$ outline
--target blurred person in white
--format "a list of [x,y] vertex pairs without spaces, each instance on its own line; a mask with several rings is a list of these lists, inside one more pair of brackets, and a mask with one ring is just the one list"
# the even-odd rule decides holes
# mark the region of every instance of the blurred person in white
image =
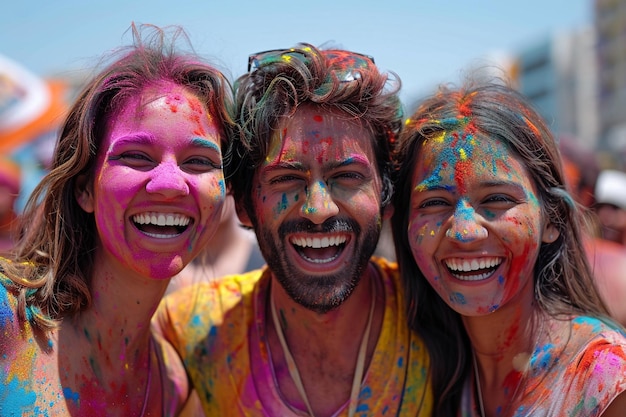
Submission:
[[607,169],[600,172],[595,189],[596,204],[595,208],[600,222],[602,237],[607,240],[613,241],[622,245],[626,245],[626,173],[618,170]]

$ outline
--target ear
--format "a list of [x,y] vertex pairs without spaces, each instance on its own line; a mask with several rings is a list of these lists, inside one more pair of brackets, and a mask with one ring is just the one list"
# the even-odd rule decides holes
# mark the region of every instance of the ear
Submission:
[[75,183],[74,192],[75,197],[78,203],[83,210],[88,213],[94,213],[94,206],[93,185],[91,181],[89,181],[88,176],[84,174],[78,176]]
[[552,243],[556,241],[560,235],[560,233],[556,227],[551,223],[549,223],[544,226],[544,230],[542,236],[542,242],[545,243]]
[[253,225],[249,216],[242,202],[238,200],[235,201],[235,206],[238,218],[242,225],[246,227],[252,229]]

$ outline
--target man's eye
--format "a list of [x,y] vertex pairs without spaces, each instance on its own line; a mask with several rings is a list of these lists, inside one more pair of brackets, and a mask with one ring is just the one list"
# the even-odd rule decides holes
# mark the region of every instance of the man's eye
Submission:
[[357,172],[345,172],[335,175],[335,178],[342,179],[362,179],[363,177],[364,176]]
[[270,184],[277,184],[284,183],[292,181],[297,181],[299,178],[295,176],[291,175],[281,175],[279,176],[274,177],[270,180]]

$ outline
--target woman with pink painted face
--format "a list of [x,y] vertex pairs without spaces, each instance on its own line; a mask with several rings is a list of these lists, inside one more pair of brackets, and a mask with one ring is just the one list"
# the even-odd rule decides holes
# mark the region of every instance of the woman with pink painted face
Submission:
[[218,70],[200,61],[195,55],[178,53],[174,47],[181,32],[180,28],[171,33],[151,27],[141,29],[132,26],[135,44],[87,83],[69,112],[59,136],[51,170],[33,193],[23,217],[22,236],[13,259],[0,259],[0,353],[0,415],[31,416],[176,416],[188,396],[189,384],[180,360],[168,344],[150,332],[150,319],[172,278],[201,251],[217,227],[226,192],[221,156],[232,130],[230,85]]
[[608,313],[597,292],[581,243],[584,223],[581,210],[567,193],[557,146],[547,126],[523,97],[512,89],[498,84],[468,85],[458,89],[443,88],[425,100],[407,122],[399,140],[397,186],[394,198],[395,211],[392,221],[399,266],[406,286],[411,324],[427,343],[432,359],[431,375],[434,392],[444,393],[436,398],[436,416],[508,417],[513,416],[622,416],[626,407],[626,337],[622,328],[607,318]]

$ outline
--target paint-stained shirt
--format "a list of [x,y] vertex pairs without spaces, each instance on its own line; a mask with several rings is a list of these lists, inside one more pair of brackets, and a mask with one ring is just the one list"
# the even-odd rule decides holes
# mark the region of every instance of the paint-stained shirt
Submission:
[[[521,379],[516,401],[505,414],[515,417],[529,416],[536,417],[593,417],[600,416],[617,396],[626,390],[626,335],[618,325],[590,317],[578,316],[571,320],[570,332],[564,337],[553,337],[549,343],[539,344],[534,350],[526,376]],[[465,384],[460,417],[481,417],[475,400],[474,379]]]
[[[155,317],[157,324],[181,355],[194,386],[197,390],[207,416],[303,416],[303,412],[296,411],[284,402],[275,382],[266,340],[264,321],[269,288],[270,274],[266,268],[241,275],[226,277],[211,283],[201,283],[187,287],[165,298]],[[409,331],[405,311],[405,303],[396,264],[375,257],[373,261],[384,283],[386,304],[381,332],[369,367],[361,385],[356,416],[430,416],[433,400],[428,378],[429,357],[423,342],[415,333]],[[347,403],[334,415],[347,417],[348,411]]]

